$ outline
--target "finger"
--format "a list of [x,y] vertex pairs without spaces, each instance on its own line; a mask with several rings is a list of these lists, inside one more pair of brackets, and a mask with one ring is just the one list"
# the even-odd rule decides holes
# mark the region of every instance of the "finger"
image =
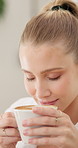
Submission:
[[23,121],[22,125],[25,127],[30,126],[36,126],[34,125],[38,126],[42,125],[51,126],[56,126],[56,118],[54,117],[45,116],[41,116],[39,117],[34,118],[30,118],[28,119]]
[[36,126],[42,126],[55,127],[66,127],[71,128],[72,127],[72,123],[71,120],[67,119],[69,118],[64,117],[58,118],[46,116],[40,116],[42,117],[31,118],[27,120],[24,120],[22,125],[25,127]]
[[2,118],[7,118],[12,117],[10,118],[15,118],[14,113],[10,112],[5,112],[2,116]]
[[0,144],[3,145],[7,145],[13,143],[17,143],[15,142],[21,141],[21,138],[17,137],[0,137]]
[[0,121],[0,128],[13,127],[17,128],[17,124],[15,118],[11,118],[7,117],[9,118],[4,118],[1,120]]
[[37,114],[45,116],[55,117],[59,117],[57,118],[62,117],[64,117],[62,116],[67,117],[67,115],[61,111],[59,110],[53,109],[55,108],[43,107],[33,107],[32,111]]
[[10,137],[15,137],[13,136],[17,137],[16,136],[19,137],[20,137],[20,135],[18,129],[14,128],[7,128],[5,129],[0,129],[0,136],[7,137],[7,136]]
[[63,140],[62,139],[64,138],[60,137],[59,138],[57,137],[52,138],[50,137],[43,137],[41,138],[33,138],[29,139],[29,144],[42,145],[46,145],[50,146],[51,144],[51,147],[57,147],[58,144],[58,147],[62,147],[63,145]]
[[49,136],[53,137],[66,135],[68,131],[69,132],[71,130],[68,129],[63,127],[57,128],[59,127],[41,127],[37,128],[33,128],[25,129],[23,132],[24,135],[27,136]]
[[[31,118],[23,121],[22,125],[25,127],[30,126],[41,126],[39,125],[46,126],[54,126],[52,127],[56,126],[60,126],[64,123],[60,120],[64,120],[64,117],[60,118],[57,119],[57,122],[55,117],[44,116],[40,116],[42,117]],[[58,125],[57,123],[58,121]]]
[[1,148],[15,148],[17,143],[18,142],[13,142],[15,143],[7,144],[1,144],[1,146],[0,144]]

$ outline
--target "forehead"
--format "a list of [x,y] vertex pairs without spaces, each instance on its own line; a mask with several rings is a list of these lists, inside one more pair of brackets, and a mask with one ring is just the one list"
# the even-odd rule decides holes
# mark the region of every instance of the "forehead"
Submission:
[[69,64],[69,60],[72,59],[69,54],[65,54],[66,47],[65,46],[64,42],[55,42],[57,43],[53,43],[49,44],[49,43],[36,46],[31,44],[29,44],[29,43],[24,46],[21,46],[20,49],[20,59],[22,67],[23,68],[31,71],[31,68],[33,71],[33,69],[38,71],[38,67],[40,71],[41,70],[45,70],[47,68],[52,68],[62,66],[62,67],[65,66],[66,63]]
[[41,54],[44,53],[48,55],[52,55],[51,54],[56,52],[56,53],[60,54],[61,53],[65,54],[64,53],[66,49],[66,45],[64,41],[59,41],[57,42],[51,42],[47,43],[49,42],[42,44],[36,45],[30,42],[27,42],[24,46],[23,43],[20,47],[20,52],[19,52],[21,57],[21,55],[28,55],[30,54],[31,56],[31,54],[36,55],[34,54],[40,55],[41,52]]

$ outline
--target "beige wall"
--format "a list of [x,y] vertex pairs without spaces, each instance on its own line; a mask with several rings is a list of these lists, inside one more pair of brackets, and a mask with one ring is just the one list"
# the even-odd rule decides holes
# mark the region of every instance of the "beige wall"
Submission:
[[27,95],[24,88],[23,81],[23,75],[21,72],[19,64],[18,55],[18,48],[20,36],[25,25],[31,16],[35,15],[40,8],[41,7],[45,4],[43,3],[49,2],[45,0],[10,0],[6,0],[6,13],[4,17],[5,18],[0,19],[0,113],[4,112],[4,110],[8,108],[13,102],[22,97],[28,96]]

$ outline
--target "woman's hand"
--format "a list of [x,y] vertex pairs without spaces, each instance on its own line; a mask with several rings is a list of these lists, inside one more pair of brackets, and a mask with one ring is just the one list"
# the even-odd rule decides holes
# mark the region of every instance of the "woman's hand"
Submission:
[[[29,143],[39,145],[44,145],[46,148],[46,145],[50,146],[54,148],[77,148],[78,146],[78,130],[77,130],[67,114],[64,113],[58,110],[50,108],[40,107],[35,107],[34,109],[33,107],[33,112],[38,114],[42,115],[42,116],[23,121],[23,125],[24,127],[31,126],[38,126],[38,125],[42,127],[24,130],[24,135],[27,136],[25,135],[34,136],[38,136],[40,135],[45,137],[39,138],[33,138],[29,139]],[[46,138],[45,136],[46,134]],[[42,125],[44,126],[41,126]]]
[[17,128],[16,120],[15,119],[14,114],[10,112],[7,112],[2,115],[0,115],[0,148],[15,148],[17,142],[21,140],[18,129]]

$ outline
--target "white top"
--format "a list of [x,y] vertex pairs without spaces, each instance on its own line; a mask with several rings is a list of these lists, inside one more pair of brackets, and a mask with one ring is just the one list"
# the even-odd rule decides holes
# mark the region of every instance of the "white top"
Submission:
[[[11,105],[10,108],[7,109],[6,112],[12,112],[12,109],[18,106],[25,105],[31,105],[29,104],[33,105],[37,105],[37,104],[34,99],[30,97],[28,97],[20,99]],[[37,148],[37,146],[35,145],[25,144],[21,141],[19,141],[16,146],[16,148]],[[74,126],[76,126],[77,129],[78,127],[78,123]]]

